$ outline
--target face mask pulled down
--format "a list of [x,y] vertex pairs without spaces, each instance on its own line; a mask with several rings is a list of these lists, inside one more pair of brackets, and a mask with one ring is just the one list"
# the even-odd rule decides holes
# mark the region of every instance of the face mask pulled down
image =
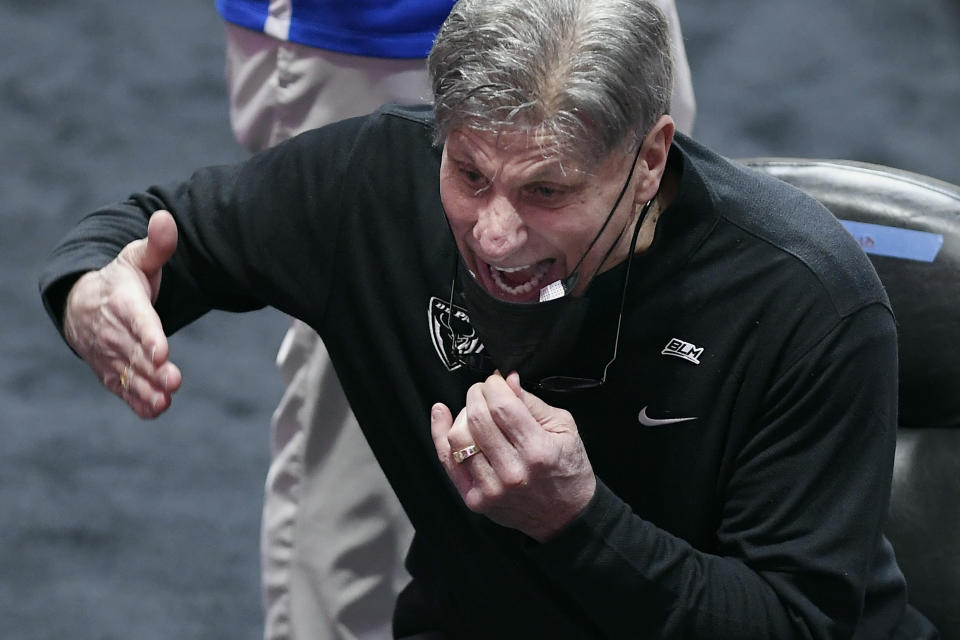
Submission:
[[464,265],[458,264],[457,277],[470,321],[495,367],[505,375],[513,370],[518,372],[522,380],[536,381],[554,372],[556,367],[573,350],[589,307],[588,298],[567,295],[540,303],[515,303],[498,299],[486,291]]

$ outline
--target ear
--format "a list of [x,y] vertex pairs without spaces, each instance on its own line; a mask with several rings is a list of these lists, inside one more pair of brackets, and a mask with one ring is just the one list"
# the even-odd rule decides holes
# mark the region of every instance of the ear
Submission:
[[656,195],[665,172],[669,151],[674,137],[675,127],[673,119],[668,115],[662,115],[648,132],[642,144],[639,156],[639,165],[636,170],[639,175],[639,179],[634,199],[635,204],[644,204]]

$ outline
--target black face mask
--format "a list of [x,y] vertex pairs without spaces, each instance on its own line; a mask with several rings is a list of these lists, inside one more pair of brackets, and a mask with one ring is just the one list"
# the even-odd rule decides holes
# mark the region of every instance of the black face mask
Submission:
[[471,326],[475,329],[493,366],[504,374],[517,370],[522,380],[538,380],[554,370],[572,350],[575,345],[589,306],[589,298],[566,296],[545,302],[524,304],[501,300],[489,294],[461,262],[457,271],[457,280],[461,289]]

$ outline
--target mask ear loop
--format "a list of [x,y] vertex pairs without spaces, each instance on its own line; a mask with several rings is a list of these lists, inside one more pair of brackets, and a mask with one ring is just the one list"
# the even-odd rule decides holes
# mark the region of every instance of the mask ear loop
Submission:
[[606,381],[608,369],[616,359],[617,355],[622,322],[633,257],[634,257],[637,240],[644,221],[656,197],[655,195],[651,200],[647,201],[641,210],[637,220],[633,234],[626,265],[626,272],[624,276],[624,282],[619,309],[613,355],[611,359],[604,368],[601,380],[602,382]]
[[[615,240],[610,246],[599,263],[591,276],[591,281],[595,278],[609,257],[613,252],[630,223],[628,221],[618,234]],[[641,223],[654,199],[652,199],[646,202],[641,210],[639,219]],[[634,248],[636,244],[636,239],[638,236],[635,229],[633,244]],[[630,256],[632,256],[632,252],[631,250]]]
[[[579,278],[579,269],[586,256],[597,242],[608,225],[620,203],[628,188],[635,170],[643,146],[642,141],[637,150],[628,175],[614,204],[601,227],[576,264],[570,275],[560,281],[563,290],[563,294],[566,295],[576,286]],[[619,241],[627,225],[625,225],[610,248],[607,252],[594,273],[591,278],[595,277],[600,268]]]
[[[579,378],[574,378],[566,376],[551,376],[541,379],[537,385],[539,389],[558,392],[566,392],[592,388],[605,384],[609,368],[617,358],[622,321],[633,258],[635,251],[631,250],[628,255],[624,274],[613,349],[610,358],[607,362],[599,379]],[[637,219],[632,237],[632,246],[635,247],[641,228],[655,198],[647,202],[642,208]]]
[[[448,356],[451,362],[455,359],[459,359],[456,346],[456,334],[453,327],[453,311],[455,287],[459,258],[455,258],[453,268],[453,272],[450,287],[450,295],[447,310],[447,328],[449,332],[450,340],[450,348],[451,352]],[[446,216],[443,217],[446,221]]]

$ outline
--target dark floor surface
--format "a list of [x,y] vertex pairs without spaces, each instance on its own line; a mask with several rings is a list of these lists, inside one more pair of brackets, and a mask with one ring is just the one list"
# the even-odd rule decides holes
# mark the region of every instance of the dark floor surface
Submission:
[[[260,500],[267,459],[269,417],[282,389],[271,364],[286,321],[267,310],[242,317],[211,316],[173,338],[172,349],[184,372],[184,386],[170,412],[154,422],[141,422],[105,391],[61,342],[44,315],[35,289],[39,264],[60,235],[82,213],[152,182],[180,176],[193,167],[243,157],[229,132],[222,75],[224,35],[211,0],[141,1],[0,0],[0,310],[0,639],[255,639],[261,634],[257,551]],[[728,156],[787,155],[845,158],[886,164],[960,183],[960,5],[957,0],[808,0],[678,0],[699,103],[696,136]]]

